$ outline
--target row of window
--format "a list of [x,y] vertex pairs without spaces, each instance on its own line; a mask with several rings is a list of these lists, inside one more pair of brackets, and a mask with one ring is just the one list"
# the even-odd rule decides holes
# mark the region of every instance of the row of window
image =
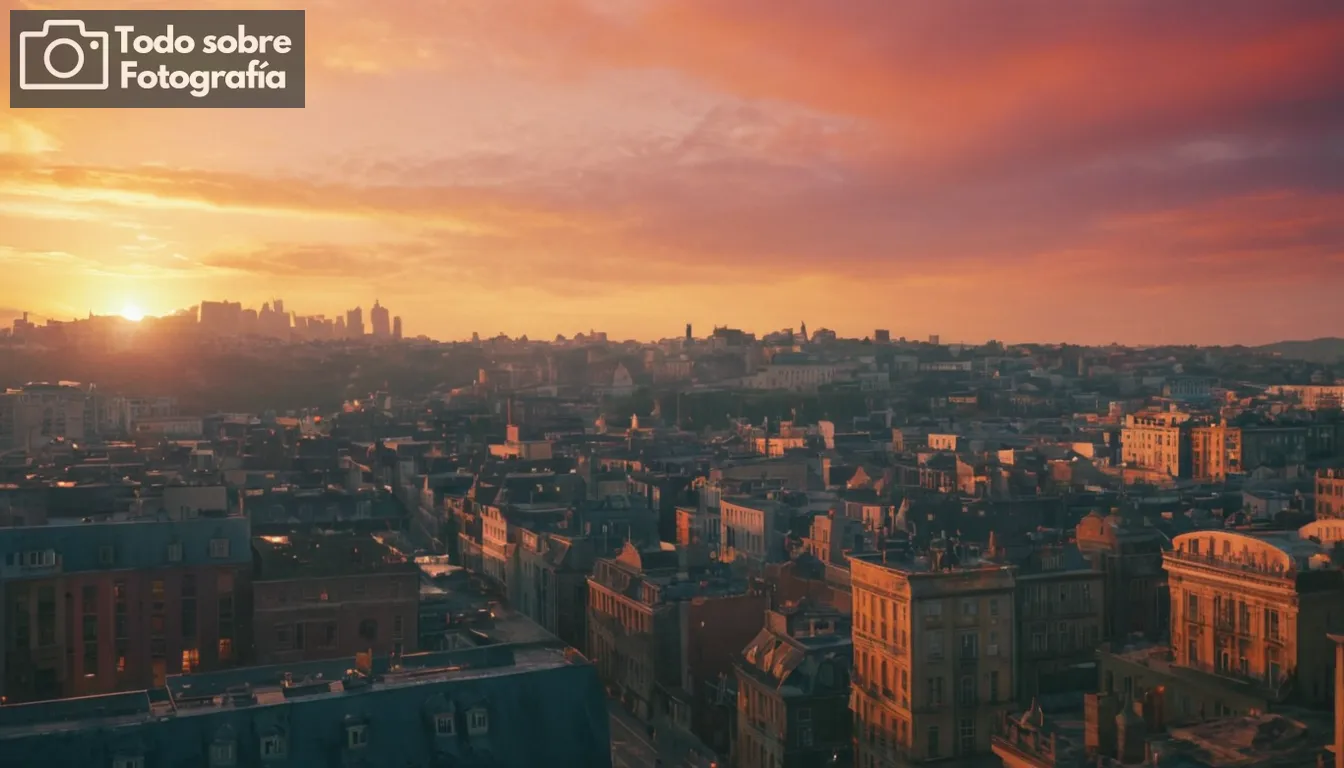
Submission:
[[[53,549],[6,553],[6,566],[29,568],[42,568],[55,566],[59,558],[58,553]],[[210,558],[221,559],[229,557],[231,549],[231,541],[225,538],[210,539],[208,546],[208,554]],[[99,546],[97,563],[101,566],[111,566],[117,564],[116,547],[109,545]],[[175,564],[183,561],[183,543],[173,542],[167,546],[166,560]]]

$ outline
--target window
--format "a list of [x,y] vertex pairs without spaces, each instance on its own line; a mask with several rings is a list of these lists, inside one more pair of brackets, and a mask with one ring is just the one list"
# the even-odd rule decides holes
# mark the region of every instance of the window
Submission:
[[943,654],[942,632],[938,631],[931,631],[926,634],[927,657],[931,660],[936,660],[941,658]]
[[1188,593],[1187,598],[1187,621],[1192,622],[1199,622],[1199,595],[1192,593]]
[[21,553],[18,557],[20,566],[31,568],[37,568],[54,566],[56,561],[56,554],[54,550],[46,550],[44,551],[33,551],[25,553]]
[[488,732],[488,712],[483,708],[476,708],[469,711],[468,725],[469,735],[482,735]]
[[991,598],[989,601],[989,613],[991,617],[997,617],[999,614],[999,603],[997,598]]
[[455,716],[451,713],[440,713],[435,718],[435,731],[437,736],[446,737],[450,737],[455,735]]
[[199,668],[200,662],[199,650],[192,648],[182,650],[182,674],[189,674],[194,672]]
[[213,538],[209,544],[209,554],[211,558],[227,558],[230,553],[230,540],[223,538]]
[[976,751],[976,732],[974,719],[970,718],[961,718],[959,724],[958,732],[960,749],[961,755],[973,755]]
[[218,657],[220,662],[226,662],[232,660],[232,640],[229,638],[221,638],[218,643]]
[[928,618],[934,619],[941,618],[942,614],[942,607],[941,603],[935,602],[925,603],[923,607],[923,613]]
[[404,638],[404,621],[402,616],[398,615],[393,617],[392,638],[395,641],[402,641]]
[[181,562],[183,558],[183,546],[181,542],[171,542],[167,548],[167,559],[169,562],[176,563]]
[[233,742],[225,741],[212,743],[210,750],[210,764],[212,768],[223,768],[235,765],[235,746]]
[[277,650],[291,650],[293,647],[293,626],[283,624],[275,626],[275,645]]
[[990,703],[997,703],[999,700],[999,671],[991,671],[989,679],[989,689],[988,694]]
[[359,629],[359,635],[364,640],[374,644],[378,639],[378,630],[377,621],[373,619],[365,619],[360,622]]
[[976,689],[974,676],[967,675],[960,678],[959,691],[959,696],[960,700],[963,705],[974,705],[976,697]]
[[362,749],[367,745],[368,739],[367,726],[362,724],[347,726],[347,747],[350,749]]
[[99,548],[98,560],[100,565],[105,566],[112,566],[115,562],[115,552],[114,547],[106,545]]
[[975,599],[963,599],[961,602],[961,614],[964,616],[976,616],[978,612],[978,605]]
[[272,734],[261,737],[260,754],[263,760],[276,760],[285,758],[287,754],[287,746],[283,736],[276,734]]
[[942,702],[943,686],[943,679],[940,677],[932,677],[927,680],[928,706],[935,707],[941,706]]
[[967,632],[960,635],[960,657],[964,660],[974,660],[978,658],[978,635],[971,632]]
[[113,759],[112,764],[112,768],[144,768],[144,759],[140,756],[118,756]]
[[331,649],[336,647],[337,643],[337,625],[333,622],[327,622],[318,626],[318,632],[317,647],[323,649]]
[[927,731],[927,757],[931,759],[935,759],[939,757],[939,730],[937,726],[930,726]]

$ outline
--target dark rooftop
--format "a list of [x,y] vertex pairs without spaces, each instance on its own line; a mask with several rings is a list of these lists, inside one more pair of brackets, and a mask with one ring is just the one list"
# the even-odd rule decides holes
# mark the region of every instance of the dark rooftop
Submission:
[[419,573],[419,567],[367,534],[319,532],[311,534],[291,534],[283,536],[261,536],[253,539],[252,546],[257,558],[256,581],[282,580],[309,577],[347,576],[360,574]]

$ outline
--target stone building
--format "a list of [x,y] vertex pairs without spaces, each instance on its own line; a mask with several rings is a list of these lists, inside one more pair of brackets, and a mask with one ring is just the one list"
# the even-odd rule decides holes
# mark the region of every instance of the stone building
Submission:
[[971,556],[954,543],[939,537],[925,554],[897,550],[851,557],[853,595],[854,691],[851,705],[855,727],[855,765],[868,767],[989,754],[991,738],[1011,703],[1015,684],[1015,568]]
[[1166,572],[1163,567],[1163,553],[1169,546],[1165,536],[1156,529],[1129,522],[1116,511],[1106,515],[1094,511],[1084,517],[1075,528],[1078,549],[1105,573],[1106,617],[1103,637],[1119,642],[1137,634],[1150,639],[1157,639],[1165,635],[1170,614]]
[[735,763],[741,768],[822,768],[848,758],[851,750],[850,693],[849,671],[854,657],[848,617],[831,607],[806,601],[766,613],[766,625],[734,662],[738,693]]
[[1219,530],[1188,533],[1176,538],[1165,559],[1172,589],[1170,646],[1139,647],[1100,654],[1103,690],[1138,695],[1156,692],[1165,717],[1172,721],[1261,714],[1293,704],[1326,709],[1333,701],[1334,656],[1328,634],[1344,617],[1339,609],[1344,592],[1344,574],[1321,545],[1286,532],[1254,534]]
[[1076,545],[1062,540],[1058,533],[1046,531],[1034,534],[1010,545],[1003,545],[992,535],[985,555],[987,559],[1016,567],[1017,699],[1023,699],[1093,690],[1096,682],[1095,652],[1102,638],[1106,613],[1105,574],[1082,555]]
[[368,534],[290,535],[254,538],[257,568],[253,583],[256,654],[259,663],[272,664],[346,657],[369,651],[383,655],[417,650],[419,635],[419,568]]

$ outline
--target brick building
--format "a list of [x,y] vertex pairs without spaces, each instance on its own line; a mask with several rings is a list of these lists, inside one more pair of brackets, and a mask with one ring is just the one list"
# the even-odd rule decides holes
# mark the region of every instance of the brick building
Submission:
[[257,560],[253,583],[256,659],[262,665],[345,657],[371,650],[376,654],[415,651],[418,642],[419,568],[373,537],[359,534],[295,535],[254,538],[252,545]]
[[0,694],[11,702],[101,694],[162,684],[168,674],[208,671],[248,661],[251,557],[249,520],[241,516],[210,516],[192,519],[55,525],[0,530],[0,681]]

